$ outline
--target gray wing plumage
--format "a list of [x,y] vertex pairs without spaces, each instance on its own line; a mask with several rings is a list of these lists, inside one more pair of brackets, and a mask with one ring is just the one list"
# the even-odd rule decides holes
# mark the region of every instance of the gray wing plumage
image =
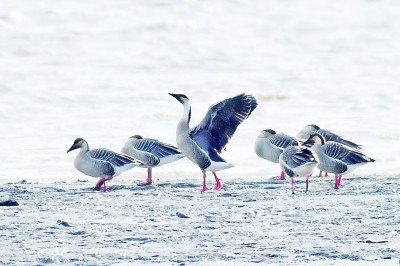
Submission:
[[190,137],[204,150],[208,152],[215,150],[220,153],[225,147],[229,140],[233,135],[237,128],[252,112],[256,108],[258,104],[255,98],[251,95],[247,95],[243,93],[234,97],[226,99],[211,106],[202,121],[195,127],[194,127],[190,133]]
[[142,152],[143,152],[142,156],[143,156],[142,160],[147,164],[152,166],[156,166],[160,163],[162,158],[173,155],[182,154],[178,148],[174,146],[167,143],[161,142],[156,139],[148,138],[138,140],[133,144],[133,148]]
[[287,166],[288,165],[282,164],[281,165],[283,169],[282,169],[284,172],[285,173],[290,177],[293,177],[295,173],[294,172],[294,171]]
[[340,143],[350,147],[358,149],[362,149],[362,145],[357,144],[345,139],[344,139],[340,136],[328,130],[320,129],[319,129],[314,132],[320,134],[324,137],[326,141],[332,141]]
[[277,134],[270,137],[270,143],[282,151],[287,147],[291,145],[295,139],[295,138],[292,137],[281,133],[282,134]]
[[294,147],[287,148],[283,154],[282,152],[282,159],[286,165],[290,167],[291,168],[295,168],[310,162],[317,162],[313,152],[308,149],[300,148],[301,147],[296,147],[292,146]]
[[322,146],[321,145],[322,151],[323,153],[331,158],[339,161],[345,164],[346,165],[351,165],[361,163],[371,162],[375,160],[370,158],[357,149],[348,148],[342,144],[334,142],[329,142]]
[[181,153],[178,148],[174,146],[167,143],[161,142],[155,139],[152,139],[148,138],[146,139],[142,139],[136,142],[134,146],[135,149],[148,152],[154,155],[159,158],[162,158],[170,155],[181,154]]
[[90,158],[109,163],[113,166],[121,167],[122,166],[129,164],[136,163],[140,163],[139,161],[127,155],[123,154],[116,153],[110,150],[106,149],[94,149],[89,151],[88,150],[88,155]]

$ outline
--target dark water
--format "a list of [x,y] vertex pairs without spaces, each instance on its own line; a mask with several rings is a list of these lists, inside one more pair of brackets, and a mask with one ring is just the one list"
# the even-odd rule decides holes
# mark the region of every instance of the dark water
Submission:
[[353,263],[358,265],[379,264],[397,265],[400,255],[400,216],[399,207],[400,177],[365,176],[343,178],[344,187],[334,191],[332,178],[311,180],[309,193],[304,193],[305,185],[302,179],[296,182],[296,194],[291,195],[289,182],[282,183],[266,178],[243,178],[223,180],[223,189],[219,191],[210,190],[203,194],[199,194],[200,180],[162,180],[150,187],[139,187],[133,181],[115,180],[108,183],[109,193],[91,192],[95,182],[83,182],[40,184],[5,184],[0,187],[0,200],[15,199],[21,205],[10,207],[1,207],[0,234],[1,243],[0,264],[39,265],[51,264],[88,265],[128,264],[219,265],[276,264],[280,265],[295,264],[339,265]]

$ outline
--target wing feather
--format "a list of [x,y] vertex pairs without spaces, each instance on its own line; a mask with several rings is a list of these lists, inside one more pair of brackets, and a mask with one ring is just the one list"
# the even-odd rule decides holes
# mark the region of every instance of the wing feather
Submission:
[[222,152],[229,140],[233,135],[237,128],[243,121],[249,117],[253,110],[257,107],[258,103],[254,97],[243,93],[234,97],[226,99],[211,106],[202,121],[195,127],[191,131],[190,136],[201,148],[206,147],[205,150],[209,150],[208,145],[219,152]]
[[88,150],[88,154],[91,158],[96,160],[108,162],[115,166],[123,166],[129,164],[135,163],[136,164],[140,164],[141,162],[127,155],[113,152],[113,151],[106,149],[94,149],[89,151]]

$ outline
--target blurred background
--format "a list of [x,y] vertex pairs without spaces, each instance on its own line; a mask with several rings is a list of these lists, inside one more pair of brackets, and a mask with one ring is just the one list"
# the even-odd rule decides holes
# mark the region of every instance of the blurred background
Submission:
[[[137,134],[175,144],[175,128],[183,112],[182,105],[166,93],[170,92],[187,94],[192,103],[192,127],[199,123],[211,104],[243,92],[255,95],[259,101],[259,105],[250,118],[240,125],[222,156],[237,167],[220,172],[220,177],[274,176],[280,173],[279,165],[268,162],[256,156],[253,148],[255,139],[261,130],[269,128],[295,136],[304,125],[316,124],[363,145],[366,153],[378,161],[355,170],[352,175],[398,175],[400,160],[400,50],[400,2],[364,0],[346,1],[296,1],[292,0],[274,1],[126,1],[122,0],[52,1],[5,0],[1,2],[0,15],[0,178],[5,181],[25,179],[74,181],[85,176],[74,168],[73,161],[77,152],[66,153],[76,137],[87,139],[91,148],[105,147],[118,152],[130,136]],[[186,159],[153,170],[155,178],[200,178],[201,174],[197,166]],[[142,169],[136,168],[125,173],[121,177],[143,179],[147,173]]]

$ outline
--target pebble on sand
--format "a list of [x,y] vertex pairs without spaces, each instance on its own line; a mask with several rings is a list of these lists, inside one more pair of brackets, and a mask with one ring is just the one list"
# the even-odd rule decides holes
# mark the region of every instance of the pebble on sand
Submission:
[[178,212],[176,214],[177,217],[182,218],[190,218],[190,216],[188,216],[182,213]]
[[1,201],[0,204],[0,206],[19,206],[19,203],[17,201],[13,200],[4,200],[6,201]]
[[60,220],[59,221],[58,219],[57,224],[60,225],[67,227],[72,227],[72,225],[67,222]]

